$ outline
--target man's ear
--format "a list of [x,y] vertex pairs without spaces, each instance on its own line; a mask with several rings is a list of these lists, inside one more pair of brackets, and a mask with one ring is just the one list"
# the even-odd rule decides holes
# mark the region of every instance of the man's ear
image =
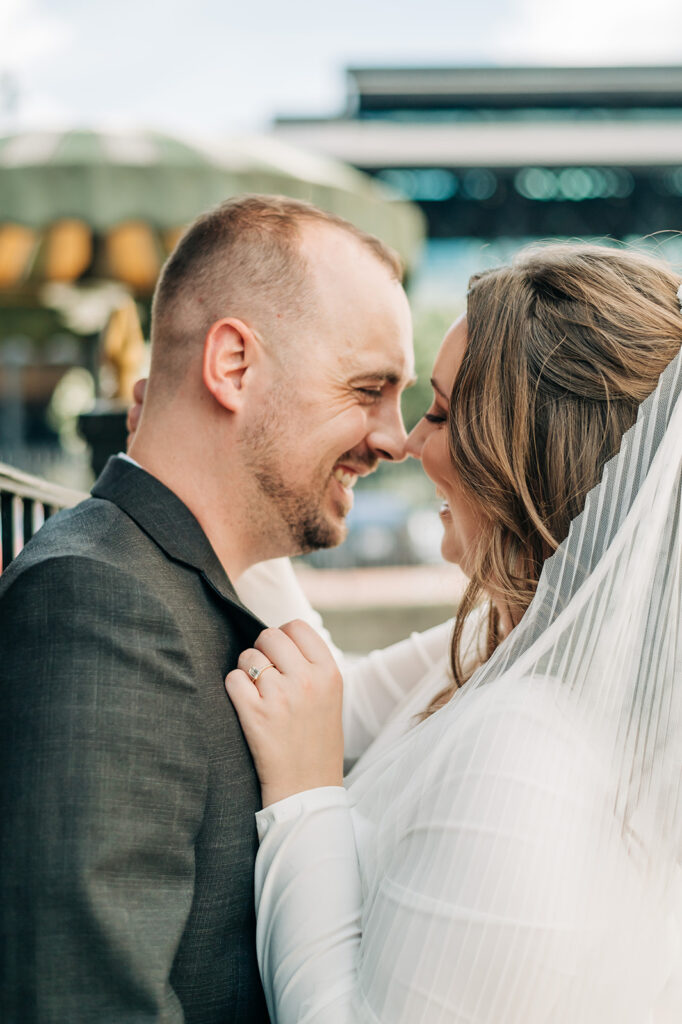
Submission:
[[243,403],[245,383],[250,376],[249,372],[257,359],[259,346],[253,330],[240,320],[235,318],[224,318],[212,324],[207,333],[204,344],[202,373],[204,385],[220,405],[229,411],[236,412]]

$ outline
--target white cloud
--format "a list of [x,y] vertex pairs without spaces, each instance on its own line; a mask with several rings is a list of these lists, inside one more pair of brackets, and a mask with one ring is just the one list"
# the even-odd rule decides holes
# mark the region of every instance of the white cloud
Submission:
[[35,0],[4,0],[0,6],[0,73],[23,74],[29,73],[42,59],[67,49],[72,33],[66,21],[44,11]]
[[549,64],[614,64],[679,63],[682,58],[682,4],[677,0],[647,0],[646,4],[624,0],[516,0],[515,6],[504,26],[499,23],[494,46],[499,59],[514,64],[527,62]]
[[37,91],[24,96],[20,101],[19,108],[16,116],[6,116],[3,129],[10,133],[15,130],[68,129],[78,124],[79,120],[77,112],[64,103],[58,98],[48,93]]
[[[258,5],[238,5],[236,0],[165,0],[163,16],[150,0],[120,0],[115,4],[81,0],[0,0],[0,123],[11,130],[42,124],[156,125],[170,131],[219,132],[263,126],[277,113],[335,113],[344,106],[344,67],[354,64],[476,63],[545,64],[680,62],[682,58],[682,0],[648,0],[646,7],[628,0],[484,0],[466,10],[453,0],[425,0],[397,14],[395,0],[335,0],[322,4],[317,0],[262,0]],[[8,74],[19,93],[10,125],[10,96],[2,97],[2,73]]]

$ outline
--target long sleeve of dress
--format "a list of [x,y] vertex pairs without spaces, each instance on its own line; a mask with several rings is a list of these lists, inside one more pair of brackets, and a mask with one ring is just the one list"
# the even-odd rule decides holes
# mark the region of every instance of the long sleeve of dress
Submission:
[[[639,983],[661,951],[647,946],[647,937],[624,928],[626,893],[636,893],[628,865],[604,878],[590,856],[603,795],[599,791],[599,766],[583,738],[555,707],[496,695],[493,703],[484,690],[472,694],[464,714],[443,733],[431,719],[405,738],[399,755],[363,787],[362,778],[349,789],[320,789],[293,796],[258,813],[260,844],[256,872],[259,960],[271,1016],[276,1024],[460,1024],[532,1024],[579,1021],[583,1024],[639,1024],[648,1018]],[[628,984],[622,984],[624,958],[628,965]]]
[[414,632],[406,639],[383,649],[373,651],[353,664],[347,664],[342,668],[344,684],[343,710],[344,752],[346,760],[358,758],[377,737],[403,699],[415,688],[437,662],[441,662],[448,651],[453,622],[449,620],[421,633]]
[[309,623],[327,642],[342,672],[344,684],[343,721],[346,760],[352,760],[360,756],[379,733],[403,698],[412,690],[434,664],[446,654],[452,629],[451,620],[421,633],[414,632],[405,640],[362,657],[347,656],[336,647],[319,614],[311,606],[302,590],[288,559],[276,559],[252,566],[238,581],[237,589],[243,601],[266,623],[278,626],[294,618],[300,618]]

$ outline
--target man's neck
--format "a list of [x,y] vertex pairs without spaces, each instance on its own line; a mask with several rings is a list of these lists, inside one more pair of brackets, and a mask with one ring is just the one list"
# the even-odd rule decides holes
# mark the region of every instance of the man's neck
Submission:
[[253,518],[249,512],[248,501],[244,501],[245,488],[236,472],[231,474],[228,467],[224,467],[221,478],[204,467],[199,453],[194,458],[187,452],[165,444],[162,449],[147,443],[143,437],[135,437],[126,458],[156,478],[173,492],[189,509],[200,524],[228,577],[234,580],[256,562],[288,553],[270,548],[266,538],[253,535],[249,528]]

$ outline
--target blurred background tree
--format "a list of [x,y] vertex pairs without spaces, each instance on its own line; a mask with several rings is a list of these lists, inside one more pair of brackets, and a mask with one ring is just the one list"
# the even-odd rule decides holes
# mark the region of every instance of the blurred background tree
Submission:
[[418,308],[413,312],[414,328],[415,364],[417,376],[417,384],[404,393],[402,405],[406,428],[409,432],[424,414],[432,401],[432,390],[430,384],[430,378],[434,360],[444,336],[456,317],[464,310],[464,298],[455,294],[453,284],[453,304],[451,308]]

